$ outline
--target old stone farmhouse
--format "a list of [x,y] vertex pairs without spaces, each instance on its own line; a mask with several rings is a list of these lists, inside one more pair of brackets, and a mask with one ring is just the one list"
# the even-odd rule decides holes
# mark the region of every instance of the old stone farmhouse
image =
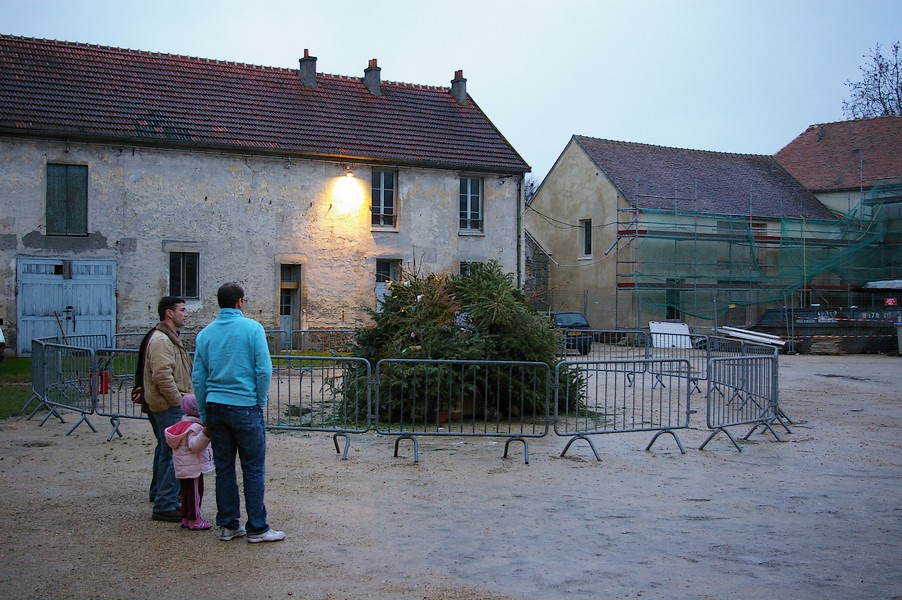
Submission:
[[496,259],[522,283],[523,207],[522,180],[529,167],[468,94],[462,71],[456,71],[448,87],[382,81],[380,65],[372,58],[359,77],[317,73],[316,59],[305,50],[298,69],[275,68],[83,44],[0,35],[0,316],[9,341],[20,355],[29,353],[31,338],[141,330],[156,321],[155,306],[162,294],[188,297],[192,330],[215,318],[215,291],[224,281],[237,280],[247,288],[251,315],[270,329],[343,328],[367,324],[364,306],[375,310],[386,281],[400,277],[402,268],[431,272],[457,272],[472,263]]

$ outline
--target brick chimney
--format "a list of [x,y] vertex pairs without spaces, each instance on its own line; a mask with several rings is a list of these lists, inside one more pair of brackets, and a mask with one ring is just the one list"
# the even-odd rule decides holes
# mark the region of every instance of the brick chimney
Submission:
[[463,77],[463,70],[456,70],[454,79],[451,82],[451,94],[459,105],[466,105],[467,100],[466,83],[467,80]]
[[304,49],[304,57],[299,60],[299,68],[298,73],[303,86],[310,88],[314,88],[317,86],[316,81],[316,57],[309,56],[309,52],[308,49]]
[[371,94],[375,96],[381,96],[381,75],[380,77],[381,68],[377,66],[377,58],[369,59],[369,63],[364,73],[364,83]]

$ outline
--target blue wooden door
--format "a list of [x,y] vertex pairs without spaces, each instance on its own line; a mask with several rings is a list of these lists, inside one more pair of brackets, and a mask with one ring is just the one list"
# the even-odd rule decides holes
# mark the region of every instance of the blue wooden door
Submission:
[[18,257],[17,262],[17,356],[26,356],[31,354],[31,342],[32,338],[65,337],[84,335],[106,335],[109,341],[115,332],[116,314],[116,262],[112,260],[82,259],[72,260],[26,257]]

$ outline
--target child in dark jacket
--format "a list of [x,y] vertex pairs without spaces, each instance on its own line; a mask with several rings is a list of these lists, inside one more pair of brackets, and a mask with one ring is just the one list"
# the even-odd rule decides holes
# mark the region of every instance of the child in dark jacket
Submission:
[[173,462],[176,478],[180,480],[182,527],[192,530],[208,530],[213,526],[201,517],[201,507],[203,495],[203,473],[213,471],[214,467],[210,440],[205,434],[199,418],[195,395],[185,395],[181,401],[181,408],[185,414],[182,420],[167,428],[165,434],[167,443],[173,450]]

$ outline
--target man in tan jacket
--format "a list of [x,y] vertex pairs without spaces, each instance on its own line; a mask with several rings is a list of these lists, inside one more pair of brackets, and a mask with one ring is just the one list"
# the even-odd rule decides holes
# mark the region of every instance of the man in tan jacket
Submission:
[[145,398],[150,410],[149,417],[157,442],[154,452],[153,476],[151,486],[151,494],[153,503],[152,520],[180,522],[179,501],[180,485],[175,476],[172,461],[172,451],[165,439],[165,429],[182,419],[181,398],[192,392],[191,374],[192,364],[191,358],[178,336],[179,331],[186,323],[188,316],[184,298],[165,296],[159,301],[158,310],[160,321],[147,344],[144,368],[144,388]]

